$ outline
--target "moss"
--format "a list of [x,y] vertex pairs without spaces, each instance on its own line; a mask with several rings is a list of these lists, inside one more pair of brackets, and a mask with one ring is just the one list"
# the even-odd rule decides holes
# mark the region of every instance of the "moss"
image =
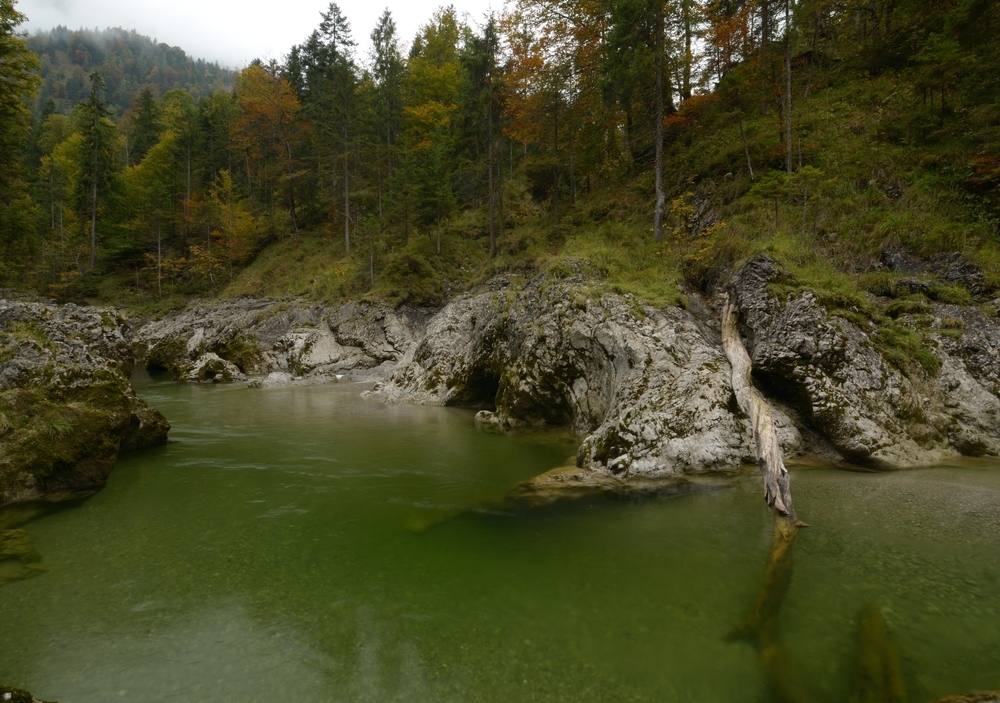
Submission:
[[926,346],[924,338],[920,334],[898,322],[886,321],[871,338],[874,345],[887,361],[905,373],[910,373],[914,361],[928,375],[936,374],[941,365],[941,360]]
[[32,486],[42,492],[72,490],[102,485],[115,462],[122,433],[127,427],[131,416],[129,399],[116,380],[95,380],[91,375],[91,385],[44,386],[8,389],[0,392],[0,408],[5,416],[8,428],[0,437],[0,504],[23,487]]
[[882,297],[895,297],[895,289],[896,283],[899,278],[898,274],[887,272],[867,272],[858,275],[858,284],[860,288],[874,295]]
[[40,327],[32,323],[24,321],[17,321],[10,325],[8,332],[10,336],[17,341],[31,341],[43,349],[52,350],[54,346],[51,340],[45,331]]
[[867,316],[861,313],[849,310],[839,309],[835,309],[829,312],[831,315],[842,318],[863,329],[867,328],[870,322],[870,318]]
[[181,364],[187,360],[187,349],[186,342],[179,338],[169,338],[159,342],[146,353],[146,368],[151,371],[169,371],[177,373]]
[[969,291],[963,288],[955,286],[939,285],[935,285],[930,288],[929,295],[930,299],[942,303],[958,305],[974,305],[975,301]]
[[933,309],[928,302],[926,297],[921,294],[916,294],[892,301],[886,308],[886,314],[891,318],[896,319],[903,315],[933,314]]
[[215,343],[209,350],[222,358],[234,364],[244,373],[248,373],[257,367],[261,357],[260,347],[256,340],[242,334]]

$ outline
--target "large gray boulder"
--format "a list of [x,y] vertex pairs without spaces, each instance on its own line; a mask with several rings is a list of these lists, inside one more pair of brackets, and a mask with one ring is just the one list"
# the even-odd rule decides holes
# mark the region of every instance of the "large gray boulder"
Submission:
[[0,300],[0,505],[59,496],[101,488],[121,451],[164,443],[170,426],[161,414],[137,398],[129,382],[133,361],[130,333],[127,321],[114,310],[70,305],[60,306]]

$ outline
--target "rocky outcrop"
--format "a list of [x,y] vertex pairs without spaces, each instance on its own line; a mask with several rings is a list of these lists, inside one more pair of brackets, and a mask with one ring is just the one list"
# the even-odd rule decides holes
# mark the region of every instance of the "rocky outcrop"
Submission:
[[236,365],[221,358],[216,353],[208,352],[200,356],[189,364],[180,367],[179,371],[178,380],[183,382],[200,383],[226,383],[236,381],[246,381],[247,377]]
[[[538,279],[525,284],[498,278],[483,289],[456,298],[429,322],[425,336],[371,395],[382,400],[480,408],[475,423],[489,431],[536,425],[570,425],[582,438],[574,479],[611,475],[624,479],[732,470],[754,459],[748,422],[733,400],[729,365],[722,351],[714,306],[693,295],[689,309],[652,309],[627,296],[587,297],[586,281]],[[926,302],[931,314],[910,321],[905,314],[891,324],[916,327],[939,368],[923,371],[893,365],[878,346],[879,326],[831,313],[808,290],[782,300],[771,290],[786,277],[774,261],[763,255],[747,263],[733,278],[729,291],[739,309],[756,380],[774,407],[779,439],[786,456],[813,454],[881,469],[933,464],[958,455],[1000,455],[1000,326],[995,318],[974,307]],[[980,280],[974,271],[959,267],[968,281]]]
[[113,310],[68,305],[52,306],[39,303],[0,301],[0,505],[99,489],[104,484],[120,452],[165,442],[169,425],[162,415],[135,396],[129,382],[133,361],[130,333],[126,320]]
[[[180,380],[204,380],[191,370],[203,366],[198,360],[217,358],[232,365],[237,369],[212,376],[212,382],[244,380],[243,374],[287,373],[295,379],[310,382],[335,380],[339,374],[362,380],[381,377],[405,355],[424,331],[429,312],[407,307],[395,308],[382,303],[354,302],[338,307],[328,307],[295,301],[237,299],[229,301],[191,305],[183,311],[143,325],[135,336],[138,356],[150,369],[171,371]],[[261,382],[253,385],[264,387],[275,384]]]
[[[239,300],[199,306],[143,326],[138,335],[139,352],[149,366],[170,369],[180,377],[200,358],[239,367],[205,374],[227,381],[241,373],[270,374],[251,384],[262,388],[335,380],[380,380],[370,395],[385,401],[464,406],[479,409],[475,422],[485,430],[504,431],[521,426],[566,425],[583,439],[576,460],[581,476],[658,477],[732,471],[754,458],[749,422],[736,405],[718,328],[719,303],[692,293],[688,308],[653,309],[624,294],[591,295],[591,282],[579,277],[564,279],[541,277],[531,281],[501,277],[454,299],[438,313],[369,302],[325,307],[296,302]],[[829,312],[814,294],[797,288],[767,255],[753,259],[731,277],[729,291],[740,312],[755,381],[774,408],[779,439],[785,456],[814,454],[880,469],[936,463],[957,455],[1000,455],[1000,325],[987,311],[942,302],[942,281],[954,299],[958,285],[980,300],[991,294],[980,271],[960,257],[943,257],[924,263],[902,252],[888,253],[882,266],[902,273],[892,292],[915,304],[891,306],[891,301],[871,301],[894,318]],[[926,371],[908,367],[884,345],[888,328],[910,330],[923,346]]]
[[[727,364],[716,333],[698,322],[689,312],[676,308],[658,310],[642,305],[629,296],[605,295],[598,299],[586,298],[583,287],[571,281],[553,281],[541,278],[522,286],[499,278],[486,290],[457,298],[432,320],[424,337],[409,359],[371,393],[384,400],[485,408],[477,417],[479,424],[505,428],[529,425],[571,425],[584,439],[576,458],[579,466],[620,476],[661,475],[735,469],[753,458],[746,418],[734,411]],[[791,453],[800,453],[804,441],[789,417],[781,415],[782,438]]]
[[[803,420],[829,440],[848,461],[867,466],[890,468],[936,463],[949,456],[1000,454],[1000,327],[995,320],[975,308],[938,304],[931,306],[935,316],[926,336],[942,366],[936,373],[905,373],[888,361],[873,344],[874,323],[864,327],[828,312],[809,291],[781,302],[768,287],[785,275],[770,257],[760,256],[748,263],[735,277],[731,288],[741,313],[755,374],[762,386],[797,410]],[[948,319],[950,328],[944,330],[943,321]]]

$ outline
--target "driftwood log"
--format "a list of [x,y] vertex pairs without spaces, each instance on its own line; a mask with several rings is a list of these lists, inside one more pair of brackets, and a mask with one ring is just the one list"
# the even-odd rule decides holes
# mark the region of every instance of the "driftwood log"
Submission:
[[723,347],[732,369],[732,387],[739,406],[750,418],[755,446],[756,455],[764,482],[766,503],[778,514],[799,525],[792,502],[788,473],[784,463],[770,406],[753,385],[751,373],[751,361],[738,330],[738,309],[727,297],[723,309],[721,325]]
[[792,548],[802,523],[797,519],[792,500],[788,473],[784,463],[770,406],[753,384],[751,361],[742,340],[738,326],[738,309],[727,296],[723,309],[721,322],[723,347],[732,369],[732,388],[740,408],[750,418],[757,461],[763,478],[766,503],[774,511],[775,529],[761,587],[751,615],[731,633],[730,638],[747,640],[756,648],[769,685],[776,698],[789,703],[806,703],[814,700],[807,690],[787,650],[780,641],[778,630],[778,617],[792,579]]

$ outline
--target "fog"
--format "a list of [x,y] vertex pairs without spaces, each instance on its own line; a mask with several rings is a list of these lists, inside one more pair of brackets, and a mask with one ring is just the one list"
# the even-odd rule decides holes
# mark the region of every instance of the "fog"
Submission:
[[[302,42],[319,24],[320,14],[329,4],[327,0],[284,0],[278,3],[254,0],[16,0],[16,9],[28,16],[28,21],[21,27],[31,33],[64,24],[71,29],[117,27],[131,29],[173,46],[178,46],[194,58],[203,58],[233,68],[241,68],[255,58],[281,60],[292,46]],[[416,1],[385,3],[357,0],[343,0],[338,3],[349,21],[361,61],[365,60],[369,50],[369,34],[387,3],[393,14],[403,45],[407,47],[419,29],[442,3]],[[491,8],[495,11],[502,9],[502,0],[456,0],[451,4],[473,24],[480,25]]]

